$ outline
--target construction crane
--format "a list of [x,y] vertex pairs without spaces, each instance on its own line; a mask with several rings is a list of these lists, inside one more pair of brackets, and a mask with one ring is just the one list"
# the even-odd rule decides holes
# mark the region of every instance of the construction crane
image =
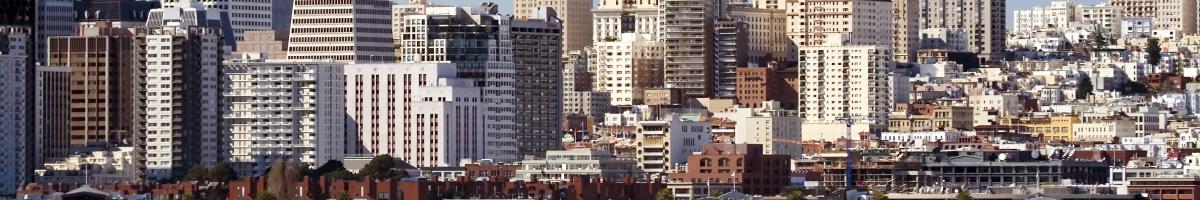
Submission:
[[852,143],[852,126],[857,121],[853,117],[848,114],[845,115],[836,119],[836,120],[844,122],[846,125],[846,137],[845,135],[846,142],[844,147],[846,152],[845,168],[845,184],[846,182],[845,189],[847,192],[854,186],[853,175],[853,159],[851,153]]

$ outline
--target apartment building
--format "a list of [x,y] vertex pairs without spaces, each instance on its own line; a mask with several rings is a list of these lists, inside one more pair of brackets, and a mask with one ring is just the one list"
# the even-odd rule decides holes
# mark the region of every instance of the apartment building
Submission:
[[892,1],[864,0],[797,0],[788,2],[787,34],[801,47],[808,46],[835,45],[833,44],[824,44],[826,36],[830,34],[846,34],[845,39],[854,45],[877,45],[891,48],[893,44],[893,31],[894,25],[892,21],[894,17]]
[[69,125],[70,135],[69,144],[76,147],[91,146],[107,146],[113,144],[133,144],[133,136],[138,130],[137,97],[139,79],[135,63],[140,55],[135,55],[135,42],[133,32],[126,28],[113,27],[107,22],[98,22],[95,27],[81,29],[81,34],[77,36],[62,36],[50,37],[48,43],[48,65],[67,67],[71,70],[69,80],[63,83],[69,84]]
[[292,7],[291,21],[288,37],[288,59],[329,59],[345,62],[390,62],[396,60],[394,41],[392,37],[392,2],[385,0],[361,0],[345,1],[314,0],[310,1],[295,1]]
[[777,186],[789,184],[788,176],[791,172],[791,156],[785,155],[774,155],[767,153],[764,146],[760,144],[706,144],[698,154],[688,155],[687,172],[675,173],[668,176],[667,188],[673,191],[676,198],[684,198],[688,199],[708,197],[712,190],[722,194],[732,191],[742,192],[746,194],[767,196],[781,193],[782,188]]
[[145,94],[131,97],[144,98],[143,108],[137,112],[144,112],[145,119],[139,121],[139,128],[144,128],[145,141],[134,141],[144,147],[145,173],[146,178],[159,180],[180,176],[193,166],[212,166],[221,161],[222,152],[228,150],[226,144],[221,143],[219,100],[219,72],[221,64],[222,46],[221,34],[218,29],[196,26],[192,24],[182,24],[175,26],[150,27],[138,30],[136,34],[137,46],[146,48],[137,50],[139,59],[144,59],[145,79],[136,84],[145,85],[137,90]]
[[737,108],[734,118],[736,122],[734,139],[735,143],[742,144],[757,144],[762,145],[762,153],[773,155],[788,155],[794,157],[799,157],[803,154],[801,145],[798,143],[801,139],[800,135],[801,119],[795,110],[784,110],[778,102],[768,101],[763,103],[761,107],[753,108]]
[[518,20],[526,18],[534,18],[548,14],[556,17],[561,23],[562,42],[560,51],[564,52],[584,49],[592,44],[593,22],[594,16],[592,12],[593,2],[589,0],[518,0],[513,2],[514,14]]
[[639,168],[636,161],[616,159],[612,153],[599,150],[584,148],[547,151],[545,159],[527,160],[522,161],[516,172],[515,180],[533,181],[568,182],[572,176],[583,175],[588,175],[606,180],[623,180],[627,177],[645,177]]
[[519,153],[522,157],[527,156],[542,157],[547,150],[560,149],[562,145],[562,134],[560,130],[563,115],[562,70],[564,66],[562,50],[566,40],[566,23],[549,11],[543,11],[511,22],[511,31],[512,53],[514,70],[513,85],[515,96],[515,130]]
[[660,10],[662,17],[661,27],[662,33],[660,40],[664,44],[663,63],[664,87],[681,88],[688,97],[699,98],[713,97],[715,91],[714,52],[714,33],[713,29],[716,18],[715,2],[706,0],[664,0]]
[[[804,140],[821,140],[830,141],[844,137],[850,133],[869,132],[879,132],[887,128],[887,122],[892,102],[889,84],[890,71],[894,64],[891,60],[893,56],[889,45],[853,45],[851,39],[840,34],[834,34],[826,37],[827,41],[818,46],[805,46],[800,48],[802,58],[799,68],[803,81],[798,87],[800,110],[804,117],[803,125],[801,129]],[[855,121],[848,131],[846,125],[846,117]]]
[[679,166],[687,162],[688,155],[700,151],[702,146],[711,142],[710,123],[698,120],[696,116],[683,116],[679,114],[667,116],[660,120],[642,120],[636,123],[636,129],[637,153],[638,164],[646,173],[658,173],[662,174],[674,172]]
[[596,5],[592,10],[593,18],[592,39],[594,42],[618,40],[625,33],[648,35],[653,41],[660,37],[661,30],[659,28],[662,17],[659,13],[660,1],[654,0],[599,0]]
[[0,127],[6,127],[0,130],[0,137],[4,138],[0,143],[4,148],[0,149],[0,154],[4,159],[0,159],[0,165],[9,166],[6,170],[0,170],[0,194],[15,194],[17,189],[23,186],[32,170],[30,166],[33,162],[29,156],[32,152],[30,137],[27,127],[29,118],[29,109],[26,105],[28,100],[34,98],[27,98],[27,81],[26,81],[29,58],[28,48],[32,48],[35,44],[30,41],[32,36],[28,27],[22,27],[0,26],[0,53],[0,94],[4,94],[0,99]]
[[1006,0],[919,0],[920,21],[918,29],[939,28],[960,28],[969,34],[969,52],[978,54],[981,63],[1001,60],[1005,47],[1007,21]]
[[641,103],[645,89],[664,87],[664,72],[662,65],[664,61],[663,46],[659,43],[652,41],[648,35],[630,33],[620,34],[620,39],[594,43],[594,56],[589,56],[589,71],[593,73],[593,91],[606,91],[610,93],[612,106],[631,106]]

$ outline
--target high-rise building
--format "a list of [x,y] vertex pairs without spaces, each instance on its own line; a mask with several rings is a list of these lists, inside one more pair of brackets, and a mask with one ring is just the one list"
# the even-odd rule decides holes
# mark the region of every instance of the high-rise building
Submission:
[[281,31],[268,31],[246,31],[243,35],[242,39],[237,43],[237,52],[234,53],[235,56],[244,53],[258,54],[259,53],[265,53],[266,59],[287,59],[287,32]]
[[70,92],[69,117],[70,145],[76,147],[95,146],[104,147],[112,145],[133,145],[139,116],[137,108],[137,90],[135,86],[139,79],[136,57],[142,56],[134,54],[136,46],[133,33],[130,29],[113,27],[111,22],[99,22],[92,27],[80,29],[79,36],[60,36],[50,37],[48,42],[48,66],[56,66],[69,67],[71,71],[68,83]]
[[287,30],[290,25],[290,21],[292,13],[292,1],[288,0],[161,0],[164,7],[174,7],[180,3],[191,4],[199,4],[206,8],[210,15],[218,17],[221,22],[222,29],[227,29],[229,34],[226,41],[230,45],[236,45],[232,42],[242,41],[244,36],[245,32],[257,30]]
[[920,15],[919,6],[919,0],[892,0],[893,14],[893,48],[895,55],[895,61],[900,62],[916,62],[917,45],[919,25],[918,23]]
[[311,61],[265,61],[262,54],[245,54],[241,59],[225,62],[221,70],[221,105],[223,120],[221,127],[223,144],[230,148],[223,152],[238,174],[263,175],[272,162],[280,160],[319,166],[330,160],[341,160],[345,154],[346,139],[345,122],[345,89],[342,63]]
[[993,61],[1000,61],[1004,55],[1006,35],[1006,0],[920,0],[919,12],[920,11],[919,29],[936,28],[959,28],[969,33],[969,52],[978,54],[981,63],[987,63]]
[[[547,150],[561,149],[562,139],[561,131],[563,98],[562,90],[563,48],[566,29],[552,12],[538,12],[523,19],[513,20],[511,25],[512,58],[514,69],[515,115],[516,137],[519,153],[523,156],[543,157]],[[591,39],[585,36],[578,39]]]
[[[799,65],[803,82],[798,87],[803,117],[802,136],[804,140],[820,140],[831,141],[847,136],[846,130],[852,133],[869,132],[876,132],[886,129],[891,101],[889,82],[889,73],[892,66],[890,47],[881,45],[854,45],[840,34],[827,35],[822,45],[801,47],[800,51],[804,59]],[[855,121],[849,131],[845,120],[846,117]]]
[[28,51],[34,44],[30,42],[32,35],[29,26],[0,26],[0,69],[0,99],[0,127],[6,127],[0,131],[0,159],[0,165],[9,167],[5,170],[0,170],[0,195],[9,196],[14,196],[16,192],[29,178],[32,172],[33,155],[34,151],[28,148],[32,141],[32,131],[28,127],[32,114],[27,103],[32,99],[28,93],[27,69],[29,69],[30,55]]
[[88,1],[75,1],[73,7],[75,11],[75,21],[79,22],[80,26],[88,27],[93,26],[98,22],[108,22],[114,27],[132,28],[133,27],[142,26],[148,19],[148,14],[151,9],[155,9],[161,6],[159,1],[121,0],[92,0]]
[[847,34],[851,43],[857,45],[879,45],[891,47],[893,40],[893,9],[891,1],[869,0],[798,0],[787,5],[789,19],[787,23],[788,33],[798,46],[821,46],[826,34]]
[[610,93],[611,99],[610,105],[625,107],[640,104],[643,99],[643,91],[647,89],[663,87],[663,71],[661,67],[663,62],[663,53],[661,44],[650,39],[648,35],[632,33],[625,33],[617,40],[594,43],[593,56],[589,56],[589,70],[592,74],[593,91],[606,91]]
[[[171,26],[175,23],[194,23],[198,26],[203,26],[217,29],[223,36],[223,44],[231,48],[237,42],[235,35],[241,35],[236,33],[233,27],[233,23],[230,17],[229,0],[162,0],[162,8],[156,9],[162,12],[156,12],[152,10],[145,24],[150,27],[167,26]],[[197,18],[193,19],[181,17],[182,16],[196,16],[205,18]]]
[[741,4],[732,4],[727,7],[723,14],[728,20],[740,22],[746,24],[746,34],[748,35],[746,43],[745,56],[746,64],[740,67],[759,67],[766,66],[769,60],[786,61],[790,61],[795,60],[794,45],[787,35],[787,16],[785,10],[781,8],[776,8],[770,4],[761,4],[752,6]]
[[486,102],[483,89],[475,85],[477,80],[457,77],[457,65],[450,63],[402,63],[398,64],[361,64],[349,65],[345,68],[346,122],[348,136],[355,137],[347,146],[348,153],[361,154],[388,154],[416,166],[461,166],[461,159],[479,159],[488,158],[488,133],[494,129],[486,126],[492,123],[486,117],[491,103]]
[[[212,166],[221,161],[222,152],[229,149],[221,143],[219,99],[219,74],[223,47],[220,30],[214,28],[197,26],[193,24],[181,24],[177,26],[148,27],[140,30],[136,34],[138,45],[145,47],[140,58],[145,60],[144,99],[144,128],[145,142],[137,142],[144,145],[145,176],[150,179],[163,179],[182,175],[193,166]],[[196,20],[204,17],[191,16]]]
[[37,35],[36,39],[37,47],[35,62],[40,63],[46,63],[46,47],[49,36],[70,36],[75,35],[76,26],[75,17],[74,2],[70,0],[45,0],[39,2],[37,6],[37,22],[35,31]]
[[749,42],[749,24],[739,21],[723,18],[715,23],[713,33],[714,47],[712,52],[714,59],[712,62],[714,65],[714,97],[726,99],[736,98],[736,72],[739,67],[747,67],[748,59],[747,54],[749,50],[748,44]]
[[1178,36],[1187,35],[1191,35],[1197,33],[1197,27],[1198,13],[1197,0],[1156,0],[1154,20],[1155,29],[1162,30],[1175,30]]
[[36,6],[35,3],[40,1],[36,0],[11,0],[9,1],[4,1],[0,2],[0,8],[5,8],[5,12],[0,15],[0,25],[15,25],[31,27],[35,21]]
[[34,129],[33,156],[34,166],[40,166],[49,160],[55,158],[62,158],[68,156],[70,143],[70,118],[71,101],[70,89],[71,67],[60,67],[40,66],[36,68],[34,91],[35,97],[34,104]]
[[434,6],[425,8],[424,13],[406,14],[403,21],[413,23],[404,23],[399,34],[402,39],[396,41],[398,60],[402,63],[455,63],[457,77],[476,80],[475,85],[483,88],[485,101],[489,106],[486,113],[488,139],[486,157],[501,161],[516,161],[518,154],[515,131],[515,106],[516,100],[514,88],[515,71],[513,61],[513,49],[511,35],[511,17],[499,15],[497,5],[486,2],[477,9],[471,8]]
[[660,6],[662,37],[658,39],[664,43],[664,59],[664,87],[682,89],[686,96],[696,98],[713,97],[715,80],[713,48],[714,49],[713,25],[716,15],[715,2],[708,0],[664,0],[661,8]]
[[348,62],[387,62],[396,61],[395,57],[391,26],[392,6],[389,0],[347,0],[343,1],[295,1],[292,8],[292,15],[288,43],[288,59],[329,59]]
[[593,4],[592,0],[513,0],[514,11],[513,12],[517,19],[541,17],[540,15],[552,14],[561,22],[562,42],[562,52],[577,50],[581,50],[592,44],[593,22],[593,15],[592,10]]
[[605,41],[615,41],[624,33],[630,33],[650,35],[652,39],[658,38],[661,31],[659,28],[662,17],[659,13],[659,0],[637,0],[633,1],[625,0],[599,0],[597,6],[592,10],[594,22],[592,22],[593,28],[592,40],[596,42]]
[[1052,1],[1049,6],[1036,6],[1027,10],[1015,10],[1013,18],[1013,29],[1010,31],[1015,34],[1023,34],[1030,33],[1044,29],[1058,29],[1067,30],[1070,23],[1077,21],[1075,13],[1077,12],[1077,6],[1069,1]]
[[603,119],[603,114],[608,112],[610,107],[610,92],[601,90],[592,90],[593,87],[592,82],[593,74],[589,69],[589,51],[574,51],[567,53],[564,57],[564,66],[562,74],[563,80],[563,101],[562,105],[563,111],[563,115],[580,116],[584,116],[589,117],[593,120],[599,120]]

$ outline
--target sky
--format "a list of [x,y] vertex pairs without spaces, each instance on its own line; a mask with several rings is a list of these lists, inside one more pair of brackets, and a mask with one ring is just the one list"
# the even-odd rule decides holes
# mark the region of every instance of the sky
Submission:
[[[1008,17],[1011,21],[1012,11],[1018,9],[1028,9],[1038,5],[1049,5],[1052,0],[1007,0]],[[468,7],[474,7],[479,5],[480,3],[490,1],[488,0],[427,0],[430,2],[437,4],[444,4]],[[500,12],[503,14],[512,14],[512,0],[489,0],[502,6]],[[1077,4],[1090,5],[1094,5],[1103,2],[1103,0],[1071,0]],[[402,2],[407,2],[403,0],[398,0]]]

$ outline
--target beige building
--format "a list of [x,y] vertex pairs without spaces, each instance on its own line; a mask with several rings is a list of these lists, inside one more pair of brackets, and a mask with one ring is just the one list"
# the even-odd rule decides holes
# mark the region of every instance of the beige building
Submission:
[[51,37],[48,43],[48,65],[69,67],[72,72],[69,79],[70,86],[70,145],[75,146],[103,146],[120,143],[124,139],[130,139],[135,131],[136,118],[139,118],[136,110],[137,106],[135,80],[139,80],[136,70],[134,50],[135,45],[132,33],[129,29],[112,27],[110,23],[97,23],[96,27],[83,29],[79,36]]
[[545,8],[550,7],[561,21],[562,31],[562,52],[581,50],[592,44],[592,31],[593,27],[592,0],[513,0],[514,9],[513,13],[519,19],[527,18],[539,15],[537,12],[546,12]]
[[787,9],[787,33],[798,46],[818,46],[823,45],[824,39],[827,34],[847,34],[849,43],[855,45],[877,45],[891,47],[893,39],[893,11],[892,2],[888,1],[862,0],[797,0],[788,2]]
[[661,67],[663,62],[663,46],[659,43],[650,40],[648,35],[626,33],[621,35],[620,40],[600,42],[595,43],[593,54],[589,59],[589,71],[593,73],[593,91],[608,91],[611,96],[611,106],[630,106],[640,103],[643,98],[643,89],[663,87],[663,72]]
[[919,11],[921,10],[918,29],[937,28],[960,28],[969,33],[969,52],[978,53],[981,62],[1000,61],[1004,54],[1006,35],[1006,0],[920,0]]
[[828,36],[822,46],[799,47],[803,62],[799,63],[799,70],[805,73],[800,78],[804,80],[798,89],[801,104],[800,109],[803,115],[802,136],[804,140],[821,140],[830,141],[846,136],[846,124],[842,119],[847,116],[855,121],[850,131],[854,133],[867,132],[880,132],[886,128],[892,101],[889,85],[889,71],[893,64],[890,46],[854,45],[838,34]]
[[263,31],[247,31],[243,33],[242,40],[237,43],[237,52],[234,53],[235,55],[245,53],[261,53],[266,54],[267,59],[287,59],[287,32],[265,30]]
[[746,66],[739,67],[764,67],[768,65],[764,60],[771,58],[778,60],[795,60],[794,49],[790,39],[788,39],[786,30],[787,16],[784,9],[763,8],[755,7],[730,7],[727,13],[731,20],[741,22],[746,24],[747,40],[746,48],[750,51],[745,52],[749,62]]
[[715,2],[710,0],[664,0],[661,8],[663,37],[659,40],[664,42],[664,87],[682,88],[686,96],[696,98],[711,97],[714,93],[715,83],[714,60],[714,33],[713,28],[717,10]]
[[919,0],[892,0],[893,12],[893,49],[895,57],[895,61],[900,62],[911,62],[916,61],[916,54],[919,47],[919,20],[920,15],[919,6]]
[[624,33],[631,33],[648,35],[652,38],[659,38],[659,22],[661,18],[659,14],[659,0],[597,0],[598,5],[592,10],[594,22],[592,22],[593,28],[592,38],[595,42],[606,41],[613,41],[619,39],[620,35]]

